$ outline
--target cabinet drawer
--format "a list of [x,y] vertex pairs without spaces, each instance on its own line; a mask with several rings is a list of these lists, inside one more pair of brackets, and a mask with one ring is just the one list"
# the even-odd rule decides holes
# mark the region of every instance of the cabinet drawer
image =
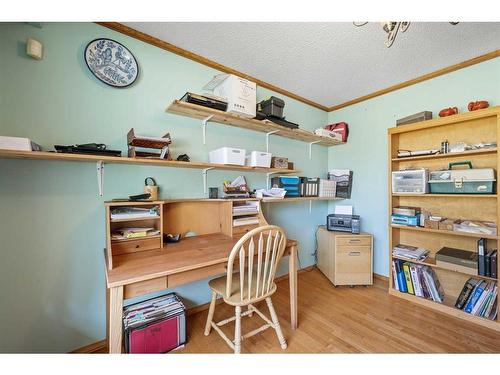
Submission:
[[167,288],[167,276],[157,278],[143,281],[127,285],[124,286],[124,297],[125,299],[150,293],[162,290]]
[[338,246],[342,246],[346,245],[353,246],[371,246],[371,237],[369,236],[348,236],[350,237],[337,236],[335,240],[337,245]]
[[371,248],[370,246],[337,246],[335,257],[336,273],[362,273],[371,272],[372,261]]
[[154,249],[157,249],[161,247],[161,240],[158,236],[157,238],[145,239],[141,239],[126,241],[116,242],[112,242],[112,251],[113,255],[118,255],[137,252]]
[[178,274],[168,275],[168,284],[169,288],[170,288],[192,282],[193,281],[204,279],[209,277],[222,275],[226,273],[226,264],[224,263],[214,265],[188,271],[183,272]]
[[245,225],[241,226],[233,227],[233,235],[237,235],[241,234],[241,235],[245,234],[250,231],[258,227],[260,225],[256,224],[253,224],[255,225]]

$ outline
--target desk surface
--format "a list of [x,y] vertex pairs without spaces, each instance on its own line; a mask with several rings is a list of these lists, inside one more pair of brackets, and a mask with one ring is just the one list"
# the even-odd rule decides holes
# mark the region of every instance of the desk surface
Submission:
[[[106,270],[108,287],[115,287],[158,277],[165,276],[222,263],[227,262],[229,254],[234,245],[241,237],[231,237],[218,233],[186,238],[177,243],[167,244],[162,248],[139,253],[121,255],[113,257],[114,266],[112,270]],[[287,239],[287,248],[298,244],[295,240]]]

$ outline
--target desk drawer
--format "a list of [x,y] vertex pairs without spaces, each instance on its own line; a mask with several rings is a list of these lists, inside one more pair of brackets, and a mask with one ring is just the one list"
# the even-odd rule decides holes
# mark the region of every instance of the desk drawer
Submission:
[[158,236],[158,238],[130,240],[128,241],[112,242],[112,255],[119,255],[138,252],[148,250],[161,248],[161,240]]
[[167,288],[167,276],[157,278],[138,282],[124,286],[124,297],[125,299],[150,293],[162,290]]
[[341,236],[337,236],[335,240],[337,245],[338,246],[342,246],[346,245],[353,246],[371,246],[371,237],[369,236],[364,236],[354,235],[352,236],[347,236],[345,237]]
[[233,227],[233,236],[236,235],[243,235],[259,226],[258,224],[253,224],[255,225],[245,225],[241,226]]
[[223,263],[214,265],[201,268],[183,272],[178,274],[168,275],[168,287],[171,288],[180,285],[203,279],[210,277],[222,275],[226,273],[226,263]]

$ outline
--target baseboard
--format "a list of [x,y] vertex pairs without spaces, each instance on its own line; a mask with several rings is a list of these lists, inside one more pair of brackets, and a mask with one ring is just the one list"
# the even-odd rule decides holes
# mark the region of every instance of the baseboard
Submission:
[[[93,353],[107,351],[107,340],[101,340],[101,341],[93,343],[83,347],[74,350],[69,353],[73,354],[91,354]],[[205,304],[194,306],[187,309],[187,315],[189,316],[203,311],[208,310],[210,303],[205,303]],[[305,272],[311,271],[316,265],[312,265],[296,271],[299,274]],[[275,278],[275,282],[280,282],[284,280],[288,279],[289,275],[287,273],[283,275]],[[223,302],[223,299],[218,299],[216,303],[219,304]]]
[[107,340],[105,339],[88,345],[77,349],[70,352],[70,354],[94,354],[92,353],[107,351]]
[[382,281],[387,282],[389,281],[389,278],[386,276],[385,276],[378,274],[374,273],[373,276],[376,279],[378,279]]

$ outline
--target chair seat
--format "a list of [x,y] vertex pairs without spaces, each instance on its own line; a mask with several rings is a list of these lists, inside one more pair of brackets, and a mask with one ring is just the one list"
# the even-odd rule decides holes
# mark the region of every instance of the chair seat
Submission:
[[[222,295],[225,302],[233,306],[238,306],[247,305],[249,298],[253,304],[254,303],[263,300],[273,294],[277,289],[276,285],[273,281],[268,292],[261,295],[256,300],[255,296],[257,284],[257,278],[255,273],[253,274],[250,294],[251,298],[248,297],[248,275],[245,275],[243,297],[243,302],[240,293],[240,273],[233,273],[231,293],[229,299],[226,295],[226,276],[216,278],[209,281],[209,287],[218,294]],[[258,289],[262,288],[262,284],[260,284]]]

